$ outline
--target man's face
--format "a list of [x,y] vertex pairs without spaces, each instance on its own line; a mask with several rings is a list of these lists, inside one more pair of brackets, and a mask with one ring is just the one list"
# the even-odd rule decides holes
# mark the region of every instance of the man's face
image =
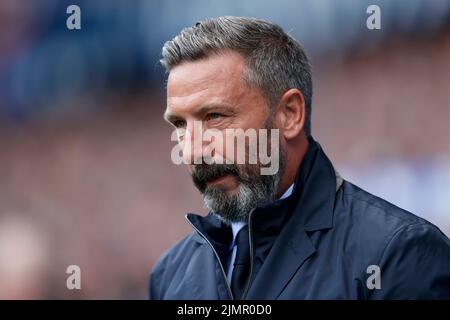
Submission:
[[[194,137],[195,126],[200,123],[203,131],[212,129],[221,134],[225,141],[230,129],[269,129],[275,127],[273,119],[269,112],[266,100],[260,91],[243,83],[243,75],[246,61],[239,54],[232,52],[227,52],[196,61],[183,63],[173,68],[169,75],[167,86],[167,108],[164,116],[177,130],[179,143],[182,149],[184,159],[195,184],[203,195],[206,206],[223,220],[229,222],[246,220],[250,210],[258,205],[272,201],[277,191],[279,179],[282,173],[284,158],[281,153],[278,173],[274,175],[261,175],[259,169],[261,164],[236,164],[235,153],[228,152],[225,143],[223,148],[215,149],[212,155],[215,159],[221,158],[225,163],[225,159],[232,159],[233,164],[208,164],[201,161],[205,159],[204,149],[208,147],[208,142],[202,142],[200,149],[191,141]],[[246,158],[248,157],[248,148],[245,148]]]

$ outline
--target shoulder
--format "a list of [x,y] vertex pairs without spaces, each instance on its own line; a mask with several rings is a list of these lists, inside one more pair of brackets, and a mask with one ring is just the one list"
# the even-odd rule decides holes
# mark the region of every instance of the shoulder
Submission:
[[353,210],[356,215],[363,215],[367,218],[382,221],[388,220],[396,225],[399,225],[415,223],[429,223],[428,221],[391,203],[362,189],[359,187],[345,180],[342,187],[339,191],[344,205],[351,206],[357,210]]
[[334,217],[335,225],[339,225],[340,222],[345,225],[349,223],[360,231],[362,237],[367,236],[369,239],[382,241],[386,244],[398,233],[404,230],[409,230],[413,234],[419,226],[431,231],[434,230],[441,234],[440,230],[434,225],[428,221],[389,202],[366,191],[356,186],[349,182],[345,181],[336,196],[335,210]]
[[[334,225],[338,228],[345,228],[349,231],[356,232],[360,236],[359,240],[364,240],[386,246],[406,232],[410,235],[425,236],[435,235],[439,239],[448,243],[449,239],[434,225],[425,219],[405,210],[346,181],[345,180],[342,186],[336,195],[336,200],[334,212]],[[422,232],[426,230],[426,235]]]
[[367,296],[378,298],[431,298],[450,297],[450,239],[437,227],[428,221],[396,206],[348,182],[345,182],[337,194],[337,199],[335,207],[335,226],[342,232],[348,232],[357,243],[355,252],[360,258],[363,284],[367,277],[365,267],[372,265],[380,266],[381,272],[382,290],[368,291]]

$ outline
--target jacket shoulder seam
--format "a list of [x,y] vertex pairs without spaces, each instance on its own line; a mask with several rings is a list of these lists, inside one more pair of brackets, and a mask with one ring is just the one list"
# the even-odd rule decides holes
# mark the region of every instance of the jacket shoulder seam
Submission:
[[378,260],[379,265],[380,265],[388,248],[399,233],[406,230],[406,229],[421,226],[427,226],[432,228],[436,228],[436,227],[426,222],[416,222],[402,226],[395,230],[383,249]]
[[[343,193],[344,196],[351,197],[356,200],[359,201],[363,202],[369,205],[370,206],[381,210],[388,215],[397,219],[403,222],[407,223],[409,222],[410,223],[406,225],[407,226],[414,224],[427,224],[427,222],[421,221],[423,219],[421,217],[417,216],[412,213],[408,211],[398,207],[394,204],[387,202],[387,201],[377,197],[377,196],[368,193],[371,197],[375,199],[379,199],[383,201],[385,201],[391,206],[392,206],[401,212],[407,213],[414,216],[413,217],[416,219],[408,219],[400,217],[399,216],[392,213],[390,209],[383,206],[377,205],[376,203],[372,202],[368,199],[364,199],[358,196],[353,193]],[[403,226],[399,228],[405,227],[405,226],[404,224]],[[415,220],[416,220],[419,219],[419,221],[414,221]]]

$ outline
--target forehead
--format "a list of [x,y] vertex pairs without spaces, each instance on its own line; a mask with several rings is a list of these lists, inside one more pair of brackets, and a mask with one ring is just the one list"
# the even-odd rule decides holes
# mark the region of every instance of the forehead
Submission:
[[243,84],[242,80],[245,67],[245,61],[242,56],[237,53],[227,51],[227,52],[212,55],[204,59],[191,62],[185,62],[173,68],[170,73],[167,84],[167,107],[168,111],[180,111],[204,104],[209,103],[223,103],[234,104],[249,88]]

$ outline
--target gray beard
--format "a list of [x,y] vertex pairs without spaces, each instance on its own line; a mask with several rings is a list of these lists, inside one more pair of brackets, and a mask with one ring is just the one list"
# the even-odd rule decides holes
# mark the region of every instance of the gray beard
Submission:
[[[245,179],[245,181],[239,181],[238,191],[232,195],[228,195],[226,191],[220,186],[208,187],[203,191],[203,196],[205,207],[221,220],[228,224],[235,222],[246,222],[252,210],[259,206],[267,204],[276,200],[276,196],[279,188],[279,184],[284,171],[286,159],[285,153],[280,150],[279,165],[279,169],[277,173],[273,175],[260,175],[259,172],[255,173],[246,172],[250,179]],[[245,167],[246,171],[250,171],[249,167]]]

